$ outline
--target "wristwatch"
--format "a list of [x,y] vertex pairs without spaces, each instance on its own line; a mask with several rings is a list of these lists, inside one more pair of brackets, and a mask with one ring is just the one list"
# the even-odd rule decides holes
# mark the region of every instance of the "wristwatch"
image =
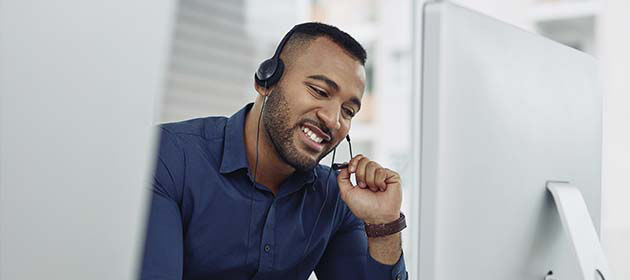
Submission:
[[393,234],[402,231],[406,226],[405,216],[401,211],[399,220],[384,224],[371,224],[365,223],[365,231],[368,237],[381,237]]

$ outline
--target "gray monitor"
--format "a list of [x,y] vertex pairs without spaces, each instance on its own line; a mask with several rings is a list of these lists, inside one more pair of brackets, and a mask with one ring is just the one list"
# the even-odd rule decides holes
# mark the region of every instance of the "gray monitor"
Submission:
[[0,9],[0,280],[66,279],[117,280],[136,279],[143,241],[146,206],[153,162],[152,152],[155,109],[163,84],[175,7],[173,1],[130,2],[122,0],[105,1],[97,4],[80,1],[37,1],[3,0]]
[[[583,198],[582,206],[593,236],[600,230],[601,214],[601,182],[602,98],[598,85],[597,62],[591,56],[481,14],[446,2],[433,2],[425,5],[423,12],[421,111],[421,171],[418,279],[446,280],[481,279],[541,280],[546,279],[584,279],[579,258],[580,252],[576,252],[578,238],[570,234],[572,210],[567,208],[569,227],[547,187],[550,181],[563,182],[574,187]],[[587,280],[596,279],[595,272],[589,272]]]

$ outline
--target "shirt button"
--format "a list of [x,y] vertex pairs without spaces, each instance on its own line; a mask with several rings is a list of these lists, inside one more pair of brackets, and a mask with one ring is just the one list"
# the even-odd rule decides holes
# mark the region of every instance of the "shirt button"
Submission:
[[268,244],[266,244],[264,248],[265,252],[269,252],[271,250],[271,246]]

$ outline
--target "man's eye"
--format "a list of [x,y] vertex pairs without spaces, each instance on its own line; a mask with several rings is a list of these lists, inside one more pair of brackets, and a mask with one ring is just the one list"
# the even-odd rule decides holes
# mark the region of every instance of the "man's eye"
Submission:
[[344,108],[345,109],[343,109],[346,115],[346,116],[353,117],[355,116],[355,114],[352,110]]
[[310,88],[314,91],[319,95],[323,97],[327,97],[328,96],[326,92],[319,89],[315,87],[311,86]]

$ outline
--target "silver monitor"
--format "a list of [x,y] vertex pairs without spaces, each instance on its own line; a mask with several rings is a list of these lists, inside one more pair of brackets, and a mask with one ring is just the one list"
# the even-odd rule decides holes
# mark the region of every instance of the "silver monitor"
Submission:
[[[590,213],[577,218],[594,234],[596,246],[601,219],[601,182],[602,97],[598,85],[597,61],[588,55],[478,13],[447,2],[432,2],[425,5],[422,45],[421,150],[421,171],[418,279],[447,280],[476,279],[509,279],[514,280],[537,279],[597,279],[594,270],[585,278],[580,257],[589,254],[575,249],[579,245],[581,229],[572,228],[571,219],[577,214]],[[560,209],[547,187],[553,181],[573,187],[583,198],[582,202]],[[558,214],[564,209],[566,216]],[[571,235],[571,230],[579,236]]]
[[37,1],[3,0],[0,9],[0,280],[64,279],[73,280],[136,279],[144,234],[144,222],[151,170],[154,164],[152,159],[155,107],[162,88],[175,6],[172,1],[131,2],[120,0],[101,2],[97,5],[79,1]]

